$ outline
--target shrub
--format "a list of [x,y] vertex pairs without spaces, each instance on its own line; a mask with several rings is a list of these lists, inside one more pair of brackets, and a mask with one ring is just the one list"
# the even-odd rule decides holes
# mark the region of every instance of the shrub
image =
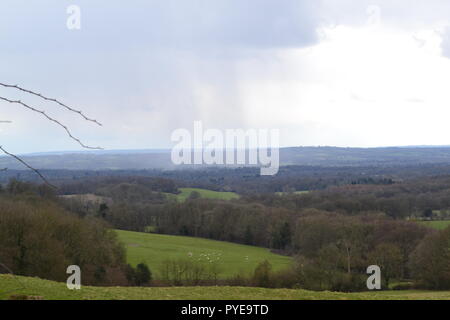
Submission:
[[411,266],[413,278],[418,281],[418,284],[426,288],[441,290],[450,289],[450,226],[448,228],[430,235],[421,242],[411,256]]
[[146,264],[145,263],[141,263],[137,265],[136,270],[136,284],[140,286],[140,285],[149,284],[152,279],[152,274],[150,270]]
[[164,282],[170,285],[199,285],[205,283],[217,283],[218,277],[222,270],[218,264],[214,262],[206,265],[205,263],[194,261],[190,259],[181,259],[173,260],[168,259],[163,262],[160,269],[161,276]]
[[144,263],[140,263],[134,268],[128,264],[126,270],[126,276],[128,280],[128,281],[131,285],[140,286],[146,285],[150,284],[150,283],[152,279],[152,274],[148,266]]
[[391,289],[394,290],[410,290],[415,289],[414,283],[408,282],[403,282],[401,283],[395,284],[391,286]]
[[259,263],[259,264],[255,269],[253,277],[253,282],[255,286],[260,287],[265,287],[267,288],[271,286],[271,279],[272,267],[270,263],[266,260],[262,261],[264,262]]

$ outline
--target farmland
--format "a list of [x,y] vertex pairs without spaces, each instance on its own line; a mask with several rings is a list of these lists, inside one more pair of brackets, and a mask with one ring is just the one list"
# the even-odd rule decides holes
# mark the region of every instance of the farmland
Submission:
[[437,220],[435,221],[420,221],[420,223],[426,226],[433,228],[433,229],[442,230],[450,226],[450,220]]
[[201,198],[211,199],[230,200],[239,198],[239,195],[233,192],[221,192],[204,189],[196,188],[179,188],[180,192],[181,193],[175,195],[173,194],[166,193],[167,197],[176,199],[178,201],[182,202],[189,198],[192,192],[198,192]]
[[284,256],[271,253],[269,249],[226,242],[190,237],[165,235],[124,231],[117,230],[120,240],[126,245],[127,253],[127,260],[130,264],[135,265],[141,262],[145,262],[157,277],[162,263],[168,259],[192,259],[204,263],[216,262],[223,271],[221,277],[233,276],[237,273],[250,274],[258,264],[263,260],[267,260],[271,263],[274,270],[278,270],[289,266],[291,262],[291,258]]

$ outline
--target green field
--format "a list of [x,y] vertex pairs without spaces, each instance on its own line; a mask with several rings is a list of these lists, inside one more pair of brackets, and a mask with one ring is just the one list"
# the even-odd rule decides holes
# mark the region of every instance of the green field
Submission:
[[354,293],[318,292],[303,290],[279,289],[268,289],[248,287],[134,287],[96,287],[82,286],[81,290],[68,290],[65,283],[59,283],[41,279],[0,274],[0,299],[7,299],[12,295],[21,294],[31,296],[37,296],[47,300],[86,300],[90,299],[103,300],[119,300],[123,299],[148,300],[175,300],[179,299],[200,300],[268,300],[272,299],[283,300],[425,300],[450,299],[450,291],[389,291]]
[[170,197],[174,198],[179,201],[185,201],[190,195],[193,191],[197,191],[200,194],[201,198],[213,199],[230,200],[239,198],[239,195],[233,192],[221,192],[204,189],[196,188],[180,188],[178,189],[182,192],[180,193],[175,195],[175,194],[166,193],[167,196]]
[[450,226],[450,220],[442,220],[440,221],[419,221],[419,223],[427,226],[438,230],[442,230],[449,226]]
[[292,258],[271,253],[268,249],[200,238],[143,233],[117,230],[120,240],[126,245],[128,262],[133,265],[143,262],[147,263],[157,279],[162,262],[167,259],[176,259],[180,258],[191,259],[207,264],[212,260],[217,262],[223,271],[221,277],[223,278],[235,275],[237,273],[252,273],[257,264],[266,259],[272,264],[274,270],[278,270],[289,266]]
[[306,194],[312,191],[307,190],[304,190],[302,191],[286,192],[276,192],[277,195],[285,195],[294,194],[298,195],[302,194]]

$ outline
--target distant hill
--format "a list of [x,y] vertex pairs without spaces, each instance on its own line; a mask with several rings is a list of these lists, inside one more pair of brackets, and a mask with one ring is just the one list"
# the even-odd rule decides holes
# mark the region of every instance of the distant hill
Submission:
[[[131,169],[164,169],[175,168],[171,161],[169,151],[157,152],[145,151],[95,152],[84,152],[72,153],[68,152],[31,155],[22,155],[21,158],[34,167],[40,169],[59,169],[82,170],[108,170]],[[7,157],[0,157],[0,168],[17,169],[23,169],[24,167],[14,159]]]
[[[420,146],[416,147],[357,148],[321,147],[293,147],[280,149],[280,162],[281,166],[288,165],[340,166],[397,165],[436,164],[450,164],[450,147],[442,146],[437,147],[429,146]],[[97,170],[125,170],[132,169],[136,170],[149,169],[170,169],[183,168],[172,164],[170,156],[170,150],[164,149],[157,149],[153,150],[122,150],[100,151],[72,152],[68,151],[22,155],[23,159],[36,168],[43,169]],[[0,168],[17,169],[23,169],[22,165],[10,157],[0,156]]]
[[437,164],[450,163],[450,147],[419,146],[421,147],[394,147],[372,148],[350,148],[328,147],[303,147],[285,148],[280,151],[280,162],[284,165],[319,165],[328,166],[381,165],[405,165],[428,164]]

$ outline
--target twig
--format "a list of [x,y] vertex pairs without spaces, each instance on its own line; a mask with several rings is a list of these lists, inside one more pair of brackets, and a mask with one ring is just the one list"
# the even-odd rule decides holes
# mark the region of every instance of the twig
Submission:
[[41,179],[48,185],[56,189],[58,188],[52,184],[36,169],[31,166],[23,160],[17,156],[8,152],[1,146],[0,145],[0,150],[7,155],[8,155],[14,158],[25,166],[33,171],[37,174],[38,174]]
[[[41,114],[50,121],[55,123],[64,129],[70,138],[75,141],[79,143],[83,148],[92,149],[103,149],[100,147],[92,147],[88,146],[81,142],[81,140],[73,136],[69,128],[57,120],[49,116],[45,111],[34,108],[25,103],[20,100],[13,100],[0,96],[0,100],[2,100],[14,104],[19,104],[28,109]],[[1,83],[0,82],[0,86],[16,89],[21,91],[38,97],[43,99],[47,101],[51,101],[72,112],[77,113],[86,120],[95,123],[100,126],[103,125],[96,120],[89,118],[80,111],[72,108],[56,99],[47,97],[39,93],[20,87],[17,85],[12,85]],[[25,166],[33,171],[48,185],[56,189],[56,187],[49,182],[39,171],[28,164],[23,160],[17,156],[8,152],[0,145],[0,150],[4,153],[14,158]],[[7,167],[3,169],[0,169],[0,171],[6,171]]]
[[33,111],[41,114],[49,120],[55,123],[60,126],[66,131],[70,138],[77,142],[83,147],[87,149],[93,149],[102,150],[102,148],[100,147],[94,147],[88,146],[82,143],[81,140],[73,136],[68,127],[63,124],[57,120],[49,116],[45,111],[41,110],[39,110],[26,104],[20,100],[12,100],[0,96],[0,99],[10,103],[14,103],[19,104]]
[[12,85],[1,83],[0,82],[0,86],[2,86],[8,88],[13,88],[39,97],[45,100],[54,102],[72,112],[77,113],[86,120],[95,123],[100,126],[102,126],[102,124],[96,120],[94,119],[89,118],[83,114],[83,112],[79,110],[74,109],[54,98],[50,98],[43,95],[27,89],[21,87],[17,85]]

